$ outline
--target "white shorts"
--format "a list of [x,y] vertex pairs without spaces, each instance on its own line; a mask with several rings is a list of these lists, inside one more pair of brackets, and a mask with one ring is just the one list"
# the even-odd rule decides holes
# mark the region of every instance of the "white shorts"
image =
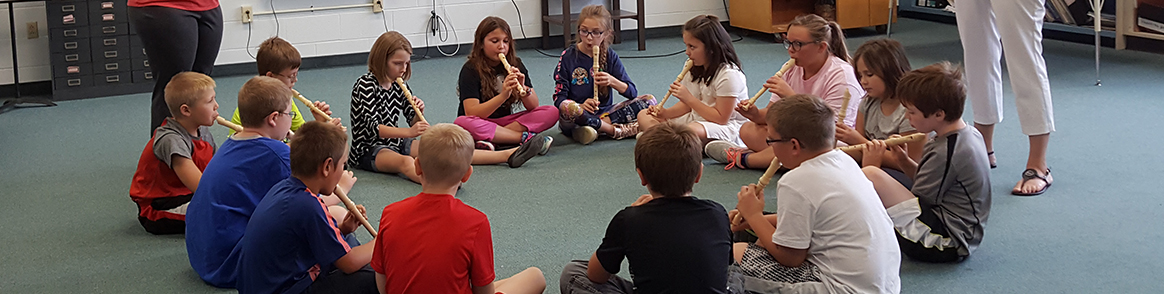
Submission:
[[934,233],[930,226],[918,219],[923,214],[918,199],[916,197],[897,204],[886,209],[893,223],[895,228],[900,236],[912,242],[920,244],[927,248],[933,248],[940,250],[954,248],[957,246],[955,240]]

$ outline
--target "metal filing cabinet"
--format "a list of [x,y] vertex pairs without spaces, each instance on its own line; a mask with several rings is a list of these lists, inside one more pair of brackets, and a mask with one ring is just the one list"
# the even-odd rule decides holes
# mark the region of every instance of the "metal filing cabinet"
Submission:
[[46,2],[46,6],[50,36],[50,49],[53,79],[53,100],[65,100],[147,92],[152,91],[154,82],[147,58],[136,33],[131,30],[126,7],[127,0],[73,1],[61,1],[51,0]]

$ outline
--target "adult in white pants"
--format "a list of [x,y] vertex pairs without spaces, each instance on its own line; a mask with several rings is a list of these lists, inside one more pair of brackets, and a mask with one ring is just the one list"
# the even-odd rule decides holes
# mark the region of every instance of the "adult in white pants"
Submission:
[[1012,191],[1014,195],[1040,195],[1052,184],[1052,180],[1046,158],[1050,134],[1054,129],[1051,96],[1046,66],[1042,53],[1042,26],[1045,13],[1044,0],[960,0],[955,2],[958,29],[962,39],[967,81],[967,94],[972,102],[975,126],[983,136],[991,162],[991,167],[995,167],[992,142],[995,125],[1003,120],[1002,102],[1003,98],[1000,60],[1005,47],[1006,60],[1019,118],[1023,133],[1029,136],[1029,152],[1025,172]]

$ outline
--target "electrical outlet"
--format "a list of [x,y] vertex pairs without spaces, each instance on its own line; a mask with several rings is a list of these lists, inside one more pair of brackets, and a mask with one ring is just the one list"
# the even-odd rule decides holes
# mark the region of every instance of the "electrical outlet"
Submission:
[[241,7],[242,17],[242,23],[252,23],[254,14],[253,16],[254,10],[253,12],[252,6],[246,5],[245,5]]
[[384,0],[372,0],[373,6],[373,12],[375,13],[379,13],[383,12],[383,5],[382,1]]
[[28,39],[34,39],[39,38],[39,33],[38,22],[29,22],[28,21],[27,26]]

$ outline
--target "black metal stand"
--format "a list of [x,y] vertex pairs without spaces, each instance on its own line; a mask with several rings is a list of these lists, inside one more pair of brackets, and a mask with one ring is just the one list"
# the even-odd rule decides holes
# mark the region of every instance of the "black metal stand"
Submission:
[[7,4],[10,27],[10,32],[12,51],[12,61],[14,81],[13,85],[15,92],[14,97],[5,97],[2,106],[0,106],[0,114],[18,107],[22,104],[39,104],[43,106],[57,106],[50,98],[44,97],[22,97],[20,90],[20,85],[17,48],[16,26],[14,16],[14,3],[21,2],[25,2],[44,1],[42,0],[11,0],[5,1]]

